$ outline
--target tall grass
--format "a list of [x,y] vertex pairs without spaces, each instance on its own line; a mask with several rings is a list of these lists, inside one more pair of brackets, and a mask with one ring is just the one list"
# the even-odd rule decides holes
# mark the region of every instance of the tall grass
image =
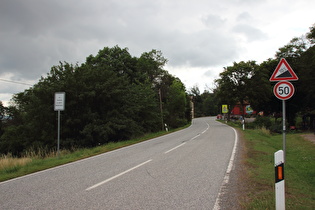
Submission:
[[[248,189],[246,197],[242,204],[244,209],[275,209],[274,170],[274,153],[282,148],[282,134],[272,134],[266,129],[262,128],[262,129],[251,130],[249,129],[244,131],[244,135],[247,149],[246,166]],[[314,144],[302,138],[300,134],[287,134],[285,172],[286,194],[286,209],[314,209],[315,205],[315,195],[314,191],[315,187],[315,152],[315,144]]]
[[2,171],[13,172],[18,170],[18,168],[26,165],[32,161],[32,159],[28,157],[17,158],[13,157],[11,157],[13,156],[9,154],[7,155],[2,155],[0,158],[0,171]]

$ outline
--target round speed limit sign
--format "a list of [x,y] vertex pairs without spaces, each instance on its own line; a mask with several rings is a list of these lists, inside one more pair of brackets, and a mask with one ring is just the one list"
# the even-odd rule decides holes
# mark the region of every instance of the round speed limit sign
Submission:
[[293,84],[287,81],[279,81],[274,87],[274,93],[277,98],[281,100],[286,100],[292,97],[295,91]]

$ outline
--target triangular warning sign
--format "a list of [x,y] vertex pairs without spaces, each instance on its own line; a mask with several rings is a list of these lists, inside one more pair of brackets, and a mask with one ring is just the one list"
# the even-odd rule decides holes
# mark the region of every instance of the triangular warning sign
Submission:
[[298,80],[298,78],[297,76],[286,60],[283,58],[282,58],[279,63],[272,75],[270,79],[268,80],[273,81],[281,81],[285,80],[290,81],[294,81]]

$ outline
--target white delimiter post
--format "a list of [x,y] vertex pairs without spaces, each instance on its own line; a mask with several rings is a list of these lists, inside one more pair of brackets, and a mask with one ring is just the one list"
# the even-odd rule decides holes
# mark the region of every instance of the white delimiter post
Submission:
[[285,210],[285,189],[284,170],[284,154],[283,150],[279,150],[274,154],[275,164],[275,192],[276,206],[276,210]]

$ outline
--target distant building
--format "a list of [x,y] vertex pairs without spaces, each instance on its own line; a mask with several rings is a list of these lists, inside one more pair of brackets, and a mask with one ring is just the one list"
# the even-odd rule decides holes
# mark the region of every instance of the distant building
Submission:
[[256,114],[257,112],[253,110],[250,106],[250,104],[246,103],[245,103],[243,108],[242,108],[240,103],[239,103],[234,106],[234,107],[231,111],[231,115],[234,115],[241,116],[245,114],[245,115],[249,115]]

